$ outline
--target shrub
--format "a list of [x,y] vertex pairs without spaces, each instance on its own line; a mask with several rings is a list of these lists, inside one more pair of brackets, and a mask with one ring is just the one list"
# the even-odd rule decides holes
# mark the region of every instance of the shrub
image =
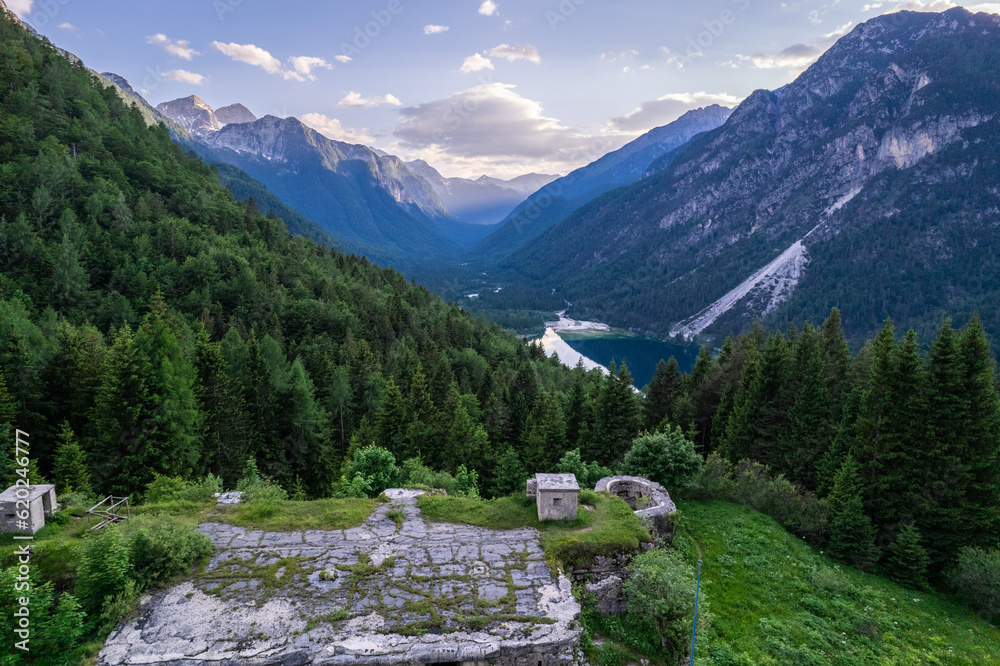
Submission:
[[963,599],[982,616],[991,621],[1000,618],[1000,550],[991,550],[969,547],[965,547],[959,553],[957,563],[951,575],[951,582]]
[[702,464],[702,460],[695,450],[693,442],[685,437],[682,430],[678,427],[661,433],[647,434],[636,438],[623,459],[623,473],[647,478],[663,485],[669,492],[682,491],[691,486]]
[[[675,663],[686,655],[694,611],[696,584],[696,573],[694,568],[685,562],[679,553],[672,549],[656,549],[638,555],[628,566],[629,577],[624,584],[629,615],[649,618],[655,623],[667,660]],[[709,621],[707,606],[702,598],[699,607],[699,628],[707,628]]]
[[417,486],[435,489],[441,489],[451,496],[455,494],[456,481],[452,475],[442,471],[436,472],[425,466],[419,458],[414,457],[404,461],[400,469],[400,478],[403,484],[409,486]]
[[197,560],[211,554],[213,548],[210,538],[196,530],[193,523],[168,515],[139,515],[126,522],[107,527],[86,539],[78,568],[77,594],[93,628],[109,630],[133,608],[139,594],[149,588],[163,583],[186,570]]
[[166,503],[177,501],[204,502],[211,501],[217,493],[221,492],[221,479],[215,475],[209,474],[200,481],[190,482],[179,476],[173,477],[157,475],[147,488],[146,497],[146,502],[152,504]]
[[771,517],[788,529],[799,535],[817,539],[823,538],[827,534],[828,507],[812,493],[793,484],[782,475],[772,476],[770,468],[752,461],[744,461],[734,466],[716,453],[708,455],[688,494],[696,498],[721,500],[744,505]]
[[454,494],[467,497],[475,498],[479,498],[478,481],[478,473],[474,470],[468,470],[464,464],[459,466],[455,478],[455,483]]
[[[67,653],[75,648],[83,632],[83,622],[84,614],[76,598],[69,593],[57,594],[51,582],[42,582],[41,575],[32,568],[29,572],[27,582],[22,579],[15,566],[0,571],[0,608],[5,609],[0,615],[0,629],[7,638],[0,644],[0,663],[41,665],[66,663]],[[18,582],[30,584],[31,593],[28,607],[30,620],[30,652],[25,652],[14,647],[14,643],[22,639],[15,632],[19,620],[13,616],[14,609],[20,607],[18,597],[24,596],[25,592],[14,587]]]
[[248,502],[256,501],[269,502],[277,502],[286,500],[288,496],[286,491],[279,485],[271,479],[259,473],[255,459],[252,455],[246,463],[243,476],[237,484],[237,490],[243,493],[242,499]]
[[579,448],[565,452],[556,467],[556,471],[560,473],[571,473],[575,475],[581,488],[593,488],[600,479],[607,476],[613,476],[611,468],[604,467],[595,462],[583,463]]
[[98,502],[92,494],[90,494],[75,491],[64,494],[58,497],[59,502],[64,508],[75,507],[82,507],[89,508]]
[[399,469],[396,465],[396,460],[392,453],[381,447],[371,445],[360,450],[356,453],[348,468],[348,475],[350,479],[360,474],[371,485],[370,497],[377,497],[387,488],[392,487],[398,483],[399,477]]

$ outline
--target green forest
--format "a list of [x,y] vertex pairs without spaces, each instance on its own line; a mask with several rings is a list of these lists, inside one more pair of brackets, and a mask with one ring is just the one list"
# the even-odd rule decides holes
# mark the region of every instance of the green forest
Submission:
[[[726,341],[718,355],[704,348],[691,375],[680,375],[674,360],[662,361],[645,393],[634,392],[629,370],[612,366],[610,374],[566,368],[530,343],[435,296],[394,270],[290,234],[283,221],[233,197],[215,170],[172,142],[164,126],[153,127],[87,70],[0,16],[0,401],[0,424],[10,441],[13,426],[30,434],[33,480],[50,479],[65,493],[143,497],[173,476],[194,483],[212,475],[230,490],[252,469],[300,500],[378,493],[397,478],[364,474],[374,444],[413,479],[424,471],[453,475],[463,493],[493,497],[522,491],[529,473],[574,470],[588,484],[615,470],[648,475],[682,496],[689,485],[712,497],[751,505],[858,568],[889,572],[915,586],[944,585],[959,554],[997,548],[1000,531],[1000,403],[993,353],[977,316],[957,330],[946,320],[925,355],[914,332],[899,336],[890,324],[852,355],[835,309],[822,326],[769,334],[761,327]],[[13,482],[14,463],[8,446],[0,450],[2,485]]]

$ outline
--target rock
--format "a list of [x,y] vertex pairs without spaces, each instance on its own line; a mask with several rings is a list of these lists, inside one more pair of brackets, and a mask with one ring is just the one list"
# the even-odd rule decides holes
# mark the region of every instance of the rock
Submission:
[[613,575],[596,583],[586,585],[587,591],[595,595],[598,610],[602,616],[623,614],[626,610],[626,601],[623,589],[623,578],[619,575]]

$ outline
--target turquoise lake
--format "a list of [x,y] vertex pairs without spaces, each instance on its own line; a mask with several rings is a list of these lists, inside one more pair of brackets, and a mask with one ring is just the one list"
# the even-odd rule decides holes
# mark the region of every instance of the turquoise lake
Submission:
[[574,350],[607,367],[613,359],[619,367],[624,361],[633,376],[635,386],[641,389],[651,380],[660,359],[666,360],[671,356],[676,357],[680,372],[690,372],[698,357],[699,347],[679,345],[652,339],[638,338],[593,337],[580,339],[564,339]]

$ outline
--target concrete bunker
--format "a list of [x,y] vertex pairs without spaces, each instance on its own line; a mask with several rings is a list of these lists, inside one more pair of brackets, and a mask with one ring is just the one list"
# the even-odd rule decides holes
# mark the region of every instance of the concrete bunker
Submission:
[[526,493],[528,498],[535,498],[539,520],[575,520],[577,516],[578,497],[580,489],[574,474],[549,474],[537,473],[534,479],[528,479],[526,486]]
[[2,513],[3,520],[0,532],[15,533],[27,533],[34,534],[44,527],[46,516],[52,516],[55,512],[57,507],[55,486],[51,484],[26,486],[12,486],[0,494],[0,509]]

